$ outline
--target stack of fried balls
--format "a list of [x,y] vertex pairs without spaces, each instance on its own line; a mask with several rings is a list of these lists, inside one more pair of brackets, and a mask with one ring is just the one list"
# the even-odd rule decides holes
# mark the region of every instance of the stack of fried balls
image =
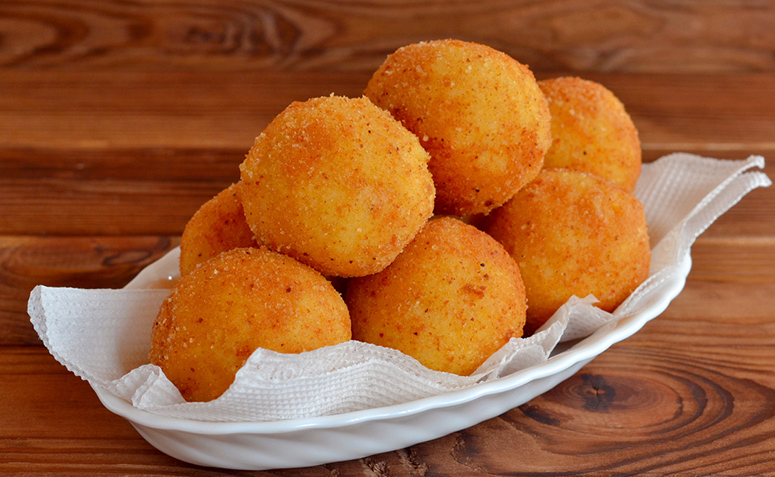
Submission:
[[468,376],[510,339],[534,334],[570,297],[594,295],[600,308],[612,312],[649,274],[650,250],[643,207],[633,194],[642,164],[638,133],[621,102],[601,84],[577,78],[556,78],[537,81],[527,66],[488,46],[455,40],[438,40],[407,45],[390,54],[368,82],[362,97],[325,96],[290,104],[260,133],[239,168],[240,180],[203,205],[191,218],[181,237],[180,278],[161,308],[152,330],[151,362],[161,367],[187,401],[211,401],[225,392],[252,352],[259,347],[283,353],[300,353],[354,339],[399,350],[431,369]]

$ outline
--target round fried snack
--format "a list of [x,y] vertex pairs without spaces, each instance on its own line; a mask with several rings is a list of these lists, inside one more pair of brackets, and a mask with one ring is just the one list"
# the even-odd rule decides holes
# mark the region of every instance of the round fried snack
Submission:
[[470,375],[492,354],[512,338],[522,336],[526,305],[525,292],[517,265],[500,244],[483,232],[454,218],[433,218],[389,267],[377,274],[351,280],[345,298],[351,313],[354,339],[400,350],[431,369],[463,375]]
[[392,117],[365,98],[354,99],[330,96],[293,103],[274,119],[258,137],[241,166],[241,180],[238,192],[244,207],[247,221],[259,241],[273,249],[289,255],[329,276],[364,276],[384,269],[416,234],[432,214],[435,191],[432,178],[427,166],[429,158],[416,137]]
[[434,177],[437,194],[436,213],[462,216],[480,213],[485,214],[506,202],[513,194],[536,176],[542,167],[544,154],[551,144],[549,112],[546,101],[530,70],[506,54],[483,45],[455,40],[439,40],[412,44],[401,48],[389,56],[370,79],[364,94],[379,106],[387,110],[420,138],[423,146],[431,155],[429,167]]
[[162,305],[153,327],[150,361],[159,366],[187,401],[210,401],[220,396],[232,383],[237,372],[258,347],[284,353],[299,353],[347,341],[351,336],[349,313],[342,298],[325,278],[316,271],[284,255],[261,248],[239,248],[225,252],[202,264],[180,279]]
[[179,266],[181,275],[187,274],[199,264],[223,252],[234,248],[251,247],[257,246],[254,236],[247,224],[241,203],[236,194],[235,185],[233,184],[202,205],[189,221],[186,226],[181,237]]
[[528,304],[526,334],[532,334],[562,305],[572,296],[584,298],[592,293],[599,301],[598,308],[611,312],[647,278],[649,272],[650,252],[647,228],[643,207],[635,196],[611,182],[590,174],[569,169],[544,169],[537,179],[517,193],[514,198],[491,215],[486,231],[503,244],[519,265],[526,290]]
[[612,181],[629,191],[633,191],[641,172],[641,148],[637,129],[621,101],[609,90],[599,83],[574,77],[562,77],[539,81],[539,85],[547,99],[551,116],[552,144],[544,159],[544,167],[564,167],[588,172]]

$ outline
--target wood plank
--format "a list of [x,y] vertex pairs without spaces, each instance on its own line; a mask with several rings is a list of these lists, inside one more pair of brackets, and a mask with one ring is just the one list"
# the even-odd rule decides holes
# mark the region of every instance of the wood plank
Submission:
[[338,73],[316,74],[310,73],[224,72],[203,70],[195,72],[65,71],[52,75],[48,72],[17,70],[0,70],[0,80],[4,93],[0,99],[0,139],[7,148],[58,149],[217,149],[240,150],[244,156],[254,139],[273,118],[292,102],[333,93],[350,96],[361,96],[369,76]]
[[775,81],[768,75],[690,75],[668,74],[634,76],[617,74],[607,75],[591,73],[583,76],[604,84],[616,94],[626,107],[639,131],[643,150],[660,149],[674,151],[693,149],[732,154],[742,148],[769,152],[775,149],[775,144],[771,132],[775,122],[775,106],[769,99],[775,92]]
[[[775,187],[755,189],[749,193],[711,225],[701,236],[706,237],[740,237],[744,236],[761,237],[770,237],[775,236],[775,222],[773,212],[775,205]],[[775,158],[775,149],[721,149],[687,148],[678,151],[714,158],[735,160],[744,159],[752,155],[763,155],[765,159],[765,169],[753,169],[758,172],[764,172],[771,180],[775,180],[775,166],[772,162]],[[651,162],[661,157],[677,151],[673,149],[648,149],[643,152],[643,162]]]
[[[230,184],[229,180],[200,183],[135,182],[123,181],[92,181],[84,183],[52,180],[0,181],[0,234],[16,235],[38,234],[165,235],[179,235],[194,212],[205,202]],[[715,222],[704,234],[708,235],[731,236],[746,234],[758,236],[772,236],[775,232],[775,223],[772,219],[772,211],[775,206],[775,188],[755,189]],[[771,172],[769,178],[775,177]]]
[[[733,237],[737,236],[770,237],[775,236],[775,220],[773,214],[775,203],[775,191],[772,187],[755,189],[744,197],[741,201],[720,217],[702,234],[706,237]],[[773,166],[768,166],[765,171],[770,179],[774,179]]]
[[421,40],[452,37],[488,44],[507,52],[539,70],[558,69],[580,71],[687,72],[775,71],[775,60],[770,53],[775,47],[775,7],[765,2],[703,2],[595,1],[504,2],[497,0],[438,2],[427,0],[412,2],[263,2],[197,0],[193,2],[78,2],[71,0],[54,3],[38,0],[0,4],[0,15],[3,19],[4,41],[0,53],[0,65],[10,68],[62,69],[91,68],[218,70],[313,70],[372,71],[388,53],[405,44]]
[[[760,238],[707,236],[703,235],[693,244],[691,252],[693,261],[689,279],[684,289],[671,305],[669,315],[674,318],[710,324],[718,322],[739,325],[739,329],[729,336],[738,336],[754,328],[746,328],[747,325],[757,326],[769,323],[772,327],[772,313],[775,307],[775,237]],[[771,332],[763,335],[767,340],[775,335]]]
[[3,197],[0,219],[0,233],[12,235],[35,233],[48,234],[107,235],[154,234],[162,235],[181,234],[187,222],[200,206],[229,185],[232,181],[214,182],[169,183],[164,181],[131,181],[109,180],[79,182],[39,179],[35,180],[0,181]]
[[[651,343],[639,346],[627,343],[612,348],[578,373],[549,392],[520,407],[484,424],[444,438],[443,451],[435,447],[427,453],[418,451],[419,459],[440,472],[465,470],[496,474],[517,468],[523,473],[560,472],[602,474],[662,475],[672,473],[699,475],[721,473],[728,475],[759,474],[775,471],[768,443],[775,431],[775,419],[772,414],[775,378],[771,372],[758,371],[753,379],[738,377],[736,372],[717,369],[714,364],[685,356],[684,349],[696,350],[696,345]],[[763,343],[755,349],[766,352],[764,356],[735,356],[735,347],[729,347],[726,353],[735,365],[756,367],[774,358]],[[519,449],[521,457],[509,459],[496,449]],[[703,356],[719,353],[718,346],[702,346]]]
[[[0,70],[0,80],[4,93],[0,99],[0,141],[9,149],[33,150],[62,149],[89,150],[136,149],[233,150],[245,155],[256,135],[291,102],[334,93],[347,96],[360,96],[371,74],[284,72],[275,73],[202,71],[193,73],[166,72],[64,71],[52,76],[49,72]],[[772,151],[775,147],[770,133],[775,127],[775,104],[767,99],[775,96],[775,74],[716,75],[632,74],[602,74],[589,72],[581,76],[604,84],[622,100],[638,128],[644,149],[682,150],[690,148],[733,153],[742,149]],[[568,74],[567,69],[537,74],[538,79]]]
[[[167,470],[181,474],[195,469],[155,450],[134,430],[128,422],[105,409],[89,385],[65,369],[42,347],[14,347],[0,346],[0,376],[5,384],[0,389],[0,411],[4,417],[0,431],[0,473],[23,475],[29,471],[54,475],[80,475],[109,472],[131,475],[150,475]],[[64,408],[68,412],[57,412]]]
[[238,165],[242,162],[246,151],[229,150],[152,148],[148,149],[9,149],[0,150],[0,234],[102,234],[179,235],[192,214],[204,203],[230,184],[239,180]]
[[30,292],[37,285],[74,287],[79,288],[120,288],[130,281],[139,271],[156,260],[179,243],[179,238],[142,236],[120,237],[46,237],[26,236],[22,237],[0,236],[0,337],[0,345],[39,345],[40,341],[32,327],[26,310]]
[[54,180],[62,182],[85,183],[89,181],[119,180],[130,181],[165,181],[170,183],[203,182],[230,183],[239,179],[238,166],[244,158],[247,150],[218,148],[197,149],[193,148],[83,148],[64,149],[43,146],[33,148],[20,148],[4,147],[0,153],[0,179],[5,181]]

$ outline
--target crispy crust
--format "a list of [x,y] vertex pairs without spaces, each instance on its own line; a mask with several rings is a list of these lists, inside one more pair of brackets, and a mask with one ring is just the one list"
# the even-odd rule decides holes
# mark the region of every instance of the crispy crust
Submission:
[[551,118],[553,143],[545,157],[545,167],[566,167],[591,173],[612,181],[629,191],[633,191],[641,171],[641,148],[637,129],[621,101],[609,90],[599,83],[574,77],[559,77],[538,82],[548,101]]
[[564,303],[573,295],[583,298],[592,293],[601,302],[596,306],[611,312],[646,279],[649,271],[650,253],[646,222],[642,205],[632,194],[610,182],[588,173],[567,169],[547,169],[503,207],[493,212],[486,230],[505,247],[519,265],[526,288],[528,304],[526,334],[533,333]]
[[187,274],[199,264],[225,251],[235,248],[258,246],[254,236],[247,224],[242,206],[237,196],[235,185],[231,185],[201,206],[188,222],[181,237],[179,266],[181,275]]
[[511,338],[521,336],[525,318],[525,292],[517,265],[500,244],[483,232],[456,219],[445,217],[431,220],[392,265],[378,274],[350,280],[346,296],[353,323],[353,338],[399,350],[415,358],[428,368],[464,375],[470,374]]
[[376,104],[388,111],[421,139],[422,144],[431,155],[429,166],[435,181],[437,192],[436,213],[460,216],[488,212],[506,201],[518,190],[537,175],[543,164],[543,157],[551,142],[549,113],[546,101],[530,70],[504,53],[483,45],[455,40],[440,40],[413,44],[401,48],[387,58],[370,80],[364,94]]
[[162,305],[153,327],[150,362],[161,367],[187,401],[209,401],[221,395],[233,382],[235,375],[255,349],[259,347],[283,353],[297,353],[343,342],[352,338],[349,313],[341,296],[324,277],[314,270],[286,256],[261,248],[239,248],[225,252],[202,264],[180,279]]
[[366,98],[351,99],[331,96],[291,104],[258,136],[241,167],[241,181],[238,191],[245,210],[247,222],[261,243],[289,255],[329,276],[362,276],[382,270],[396,257],[432,214],[435,189],[427,164],[429,158],[416,137],[388,114],[375,106]]

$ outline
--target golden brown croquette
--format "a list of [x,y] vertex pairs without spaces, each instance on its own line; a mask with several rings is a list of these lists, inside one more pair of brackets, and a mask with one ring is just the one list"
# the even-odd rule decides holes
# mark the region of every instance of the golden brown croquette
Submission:
[[191,217],[184,230],[181,238],[179,266],[181,275],[187,274],[199,264],[223,252],[234,248],[251,247],[257,246],[254,236],[247,224],[241,203],[236,194],[235,186],[231,185],[201,206],[195,214]]
[[544,159],[545,168],[566,167],[591,173],[612,181],[629,191],[633,191],[641,171],[641,148],[637,129],[621,101],[609,90],[599,83],[575,77],[561,77],[539,81],[539,85],[547,99],[551,116],[551,126],[553,141]]
[[632,194],[611,182],[588,173],[567,169],[544,169],[537,179],[521,190],[505,205],[491,214],[487,232],[500,242],[518,263],[525,286],[528,304],[526,334],[531,334],[545,322],[558,308],[574,295],[583,298],[592,293],[599,301],[598,307],[611,312],[646,279],[649,273],[650,251],[645,217],[642,205]]
[[194,269],[179,280],[163,303],[153,327],[150,361],[159,366],[187,401],[211,401],[226,391],[250,355],[259,347],[283,353],[298,353],[347,341],[351,338],[351,327],[348,310],[341,296],[320,273],[287,256],[262,248],[238,248],[222,253]]
[[456,40],[439,40],[412,44],[399,49],[389,56],[370,79],[364,94],[376,104],[388,111],[419,137],[423,146],[431,155],[429,166],[434,178],[437,192],[436,213],[461,216],[488,212],[504,203],[518,190],[537,175],[543,164],[543,157],[551,142],[549,112],[545,98],[529,68],[503,53],[484,45]]
[[444,217],[431,220],[391,265],[378,274],[351,279],[345,296],[351,313],[354,339],[400,350],[431,369],[463,375],[470,374],[512,337],[521,337],[525,320],[525,291],[517,265],[500,244],[483,232],[454,218]]
[[384,269],[416,234],[433,212],[435,189],[427,164],[429,157],[417,138],[392,117],[365,98],[350,98],[330,96],[293,103],[274,119],[258,137],[241,166],[241,180],[238,191],[245,211],[247,221],[259,241],[272,249],[289,255],[329,276],[363,276]]

